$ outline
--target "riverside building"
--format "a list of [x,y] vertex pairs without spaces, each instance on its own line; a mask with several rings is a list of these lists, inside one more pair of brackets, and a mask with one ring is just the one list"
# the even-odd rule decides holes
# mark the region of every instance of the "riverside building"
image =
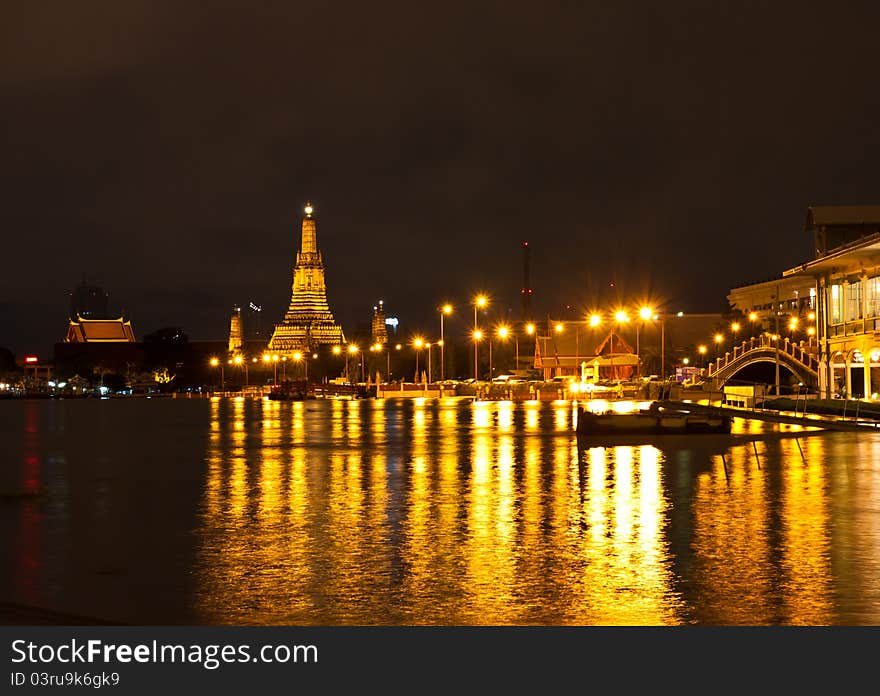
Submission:
[[821,398],[877,398],[880,391],[880,206],[810,206],[807,211],[804,232],[812,236],[815,252],[814,259],[783,272],[779,278],[756,284],[734,288],[728,296],[731,305],[746,317],[782,340],[796,342],[814,355],[818,365],[818,391]]

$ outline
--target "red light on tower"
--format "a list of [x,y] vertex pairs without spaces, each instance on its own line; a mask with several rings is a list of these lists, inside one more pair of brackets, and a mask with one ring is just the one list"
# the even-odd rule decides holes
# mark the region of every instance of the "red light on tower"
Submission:
[[39,360],[37,356],[25,356],[24,360],[26,364],[35,364],[39,362]]

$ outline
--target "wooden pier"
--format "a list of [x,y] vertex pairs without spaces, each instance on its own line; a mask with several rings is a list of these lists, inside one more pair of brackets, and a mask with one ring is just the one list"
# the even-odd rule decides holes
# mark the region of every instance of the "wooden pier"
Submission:
[[793,414],[770,410],[741,408],[729,406],[717,406],[681,401],[664,400],[659,402],[661,407],[673,410],[684,410],[696,413],[710,413],[748,420],[754,420],[775,423],[788,424],[830,430],[880,432],[880,421],[813,414]]

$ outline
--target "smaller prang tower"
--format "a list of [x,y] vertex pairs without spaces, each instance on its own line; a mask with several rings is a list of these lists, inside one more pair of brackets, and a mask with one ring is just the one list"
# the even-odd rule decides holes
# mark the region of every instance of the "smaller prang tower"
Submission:
[[241,308],[234,305],[230,320],[230,324],[228,346],[228,353],[233,356],[241,354],[243,345],[243,339],[241,315]]
[[381,299],[377,305],[373,306],[373,311],[371,329],[371,342],[373,345],[378,344],[386,344],[388,341],[387,329],[385,321],[386,319],[383,302]]

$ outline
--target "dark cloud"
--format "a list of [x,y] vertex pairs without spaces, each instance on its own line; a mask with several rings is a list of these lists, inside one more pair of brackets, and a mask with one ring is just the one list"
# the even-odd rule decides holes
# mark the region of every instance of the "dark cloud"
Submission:
[[306,199],[315,201],[332,305],[347,327],[366,320],[373,301],[380,298],[406,322],[432,327],[433,307],[442,298],[464,300],[477,288],[491,291],[499,308],[517,307],[522,239],[532,244],[534,303],[542,314],[598,302],[612,279],[624,294],[649,293],[690,310],[715,310],[731,286],[766,277],[808,258],[810,246],[801,231],[806,206],[813,203],[878,203],[874,31],[880,11],[870,2],[818,10],[792,4],[750,2],[413,4],[241,3],[22,3],[8,12],[0,38],[0,223],[4,229],[0,345],[45,352],[63,334],[68,292],[84,275],[99,279],[131,316],[139,334],[173,323],[197,338],[223,337],[231,303],[263,304],[265,323],[279,318],[286,305],[300,210]]

